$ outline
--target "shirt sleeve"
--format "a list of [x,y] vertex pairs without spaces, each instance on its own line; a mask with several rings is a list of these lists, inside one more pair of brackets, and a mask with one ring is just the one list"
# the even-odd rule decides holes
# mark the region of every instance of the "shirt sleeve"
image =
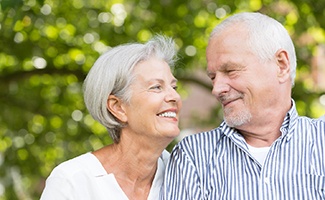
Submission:
[[168,164],[166,170],[164,182],[162,190],[163,190],[161,199],[166,200],[191,200],[189,199],[197,200],[202,199],[202,196],[200,186],[200,180],[195,164],[188,153],[178,145],[173,150]]
[[43,191],[40,200],[71,200],[74,198],[71,196],[72,192],[72,187],[67,178],[66,178],[56,170],[54,169],[50,176],[47,178],[44,190]]

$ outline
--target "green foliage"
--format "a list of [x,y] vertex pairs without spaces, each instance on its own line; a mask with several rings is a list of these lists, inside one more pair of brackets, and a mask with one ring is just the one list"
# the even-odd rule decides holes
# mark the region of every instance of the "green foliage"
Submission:
[[[175,73],[181,84],[195,83],[210,91],[211,86],[201,81],[192,73],[193,69],[201,68],[205,70],[205,50],[210,32],[216,24],[226,16],[241,11],[259,11],[274,17],[285,25],[294,39],[298,57],[298,74],[296,86],[293,92],[300,114],[315,117],[320,116],[324,110],[317,99],[324,93],[314,86],[310,78],[312,57],[319,45],[325,42],[324,22],[325,2],[314,0],[284,0],[272,1],[268,0],[232,1],[222,0],[218,1],[208,0],[177,1],[165,0],[156,1],[142,0],[119,0],[105,1],[95,0],[91,1],[83,0],[0,0],[0,159],[0,199],[38,199],[43,188],[44,180],[58,163],[88,151],[92,151],[112,142],[105,129],[91,118],[84,105],[82,95],[82,83],[86,74],[99,55],[111,47],[122,43],[147,40],[156,33],[163,33],[176,39],[181,58]],[[211,112],[211,116],[208,120],[194,119],[197,125],[215,124],[215,119],[221,122],[220,109],[217,105]],[[174,141],[167,149],[171,150]]]

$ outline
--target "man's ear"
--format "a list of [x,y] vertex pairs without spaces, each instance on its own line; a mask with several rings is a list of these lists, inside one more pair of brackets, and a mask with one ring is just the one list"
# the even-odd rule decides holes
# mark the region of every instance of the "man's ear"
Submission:
[[278,71],[277,75],[279,80],[281,83],[285,82],[289,80],[290,82],[290,62],[287,51],[283,49],[280,49],[276,52],[275,57],[278,67]]
[[114,95],[109,95],[108,99],[107,100],[107,104],[106,106],[107,108],[111,113],[116,118],[120,121],[125,123],[127,122],[127,118],[126,113],[122,104],[122,102],[119,98]]

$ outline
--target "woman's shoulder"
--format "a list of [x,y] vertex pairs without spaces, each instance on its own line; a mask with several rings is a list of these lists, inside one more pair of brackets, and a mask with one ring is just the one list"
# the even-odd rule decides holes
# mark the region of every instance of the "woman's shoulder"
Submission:
[[88,152],[88,153],[83,154],[66,161],[60,164],[54,168],[50,176],[60,177],[64,177],[67,178],[67,177],[82,173],[94,173],[95,176],[99,174],[105,173],[105,171],[99,161],[92,153]]

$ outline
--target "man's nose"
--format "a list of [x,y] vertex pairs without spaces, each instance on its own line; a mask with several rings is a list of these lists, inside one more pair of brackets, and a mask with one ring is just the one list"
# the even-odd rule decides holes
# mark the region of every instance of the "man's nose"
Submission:
[[221,95],[230,91],[230,86],[227,78],[223,76],[218,76],[218,77],[216,76],[213,82],[213,86],[212,93],[215,97],[219,97]]

